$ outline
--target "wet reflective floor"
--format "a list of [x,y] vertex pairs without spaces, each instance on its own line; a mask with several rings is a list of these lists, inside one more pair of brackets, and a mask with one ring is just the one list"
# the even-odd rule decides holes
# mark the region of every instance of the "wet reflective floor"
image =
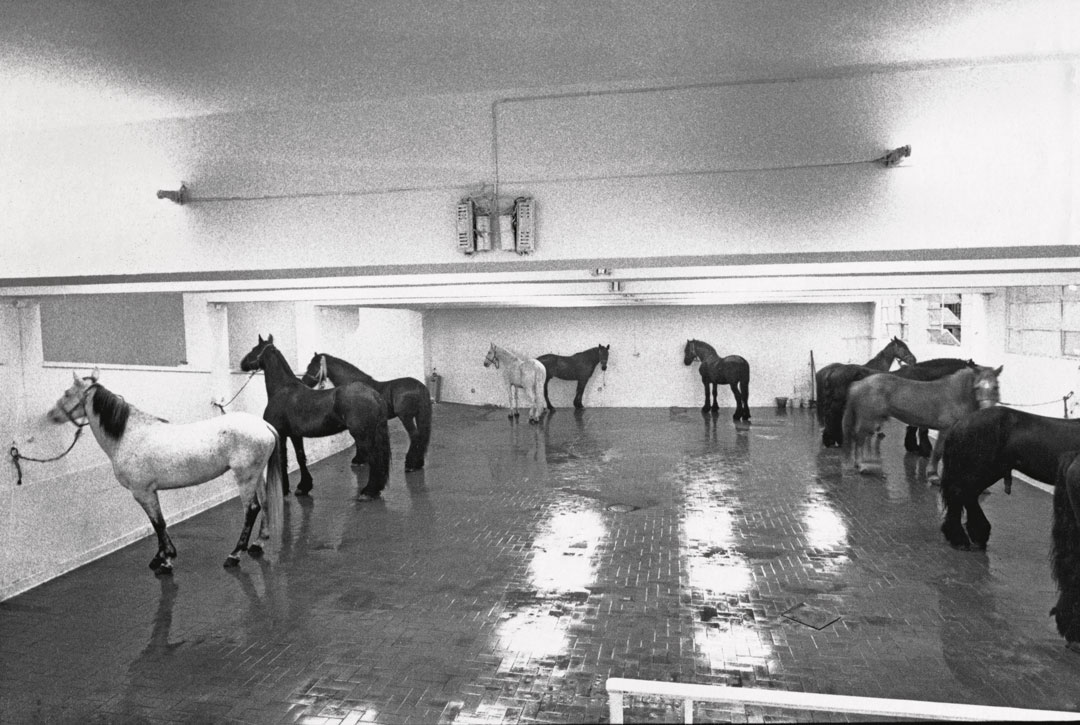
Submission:
[[[173,577],[157,579],[146,566],[156,547],[149,538],[0,605],[0,722],[143,723],[543,723],[607,721],[605,679],[622,677],[892,698],[1068,710],[1080,710],[1080,656],[1067,650],[1047,614],[1057,595],[1049,570],[1051,495],[1019,482],[1008,497],[997,483],[983,502],[994,529],[986,552],[953,551],[939,532],[939,490],[925,483],[925,462],[903,451],[901,425],[888,426],[881,476],[859,475],[843,464],[838,449],[822,449],[812,411],[757,409],[749,426],[687,409],[560,409],[538,426],[508,421],[502,409],[440,404],[426,471],[402,473],[406,436],[393,422],[394,472],[381,502],[356,501],[365,473],[349,468],[350,450],[314,465],[314,498],[286,500],[286,534],[280,548],[231,572],[220,566],[237,536],[241,514],[235,499],[170,529],[180,554]],[[698,721],[829,720],[828,715],[699,705]],[[628,700],[627,721],[682,721],[680,705],[642,698]]]

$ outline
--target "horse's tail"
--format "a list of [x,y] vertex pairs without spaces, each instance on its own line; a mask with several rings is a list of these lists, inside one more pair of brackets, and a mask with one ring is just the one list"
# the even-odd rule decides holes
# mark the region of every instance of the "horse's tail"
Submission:
[[532,395],[533,401],[532,413],[537,420],[546,409],[545,385],[547,381],[547,367],[537,359],[538,367],[534,375]]
[[274,447],[267,461],[266,474],[263,478],[261,490],[257,492],[258,501],[263,510],[264,519],[266,523],[269,536],[276,538],[283,532],[284,510],[281,457],[284,442],[273,427],[267,424],[268,429],[272,432],[274,439]]
[[370,461],[369,482],[366,488],[374,489],[375,493],[381,492],[387,484],[390,472],[392,455],[391,451],[388,425],[385,416],[376,423],[372,438],[372,449]]
[[[1070,500],[1069,472],[1078,460],[1077,453],[1061,455],[1053,498],[1052,547],[1051,556],[1053,577],[1058,586],[1059,599],[1050,613],[1055,616],[1058,632],[1070,642],[1080,640],[1080,525],[1077,521],[1078,512],[1074,509]],[[1074,473],[1075,486],[1080,486],[1080,481]]]

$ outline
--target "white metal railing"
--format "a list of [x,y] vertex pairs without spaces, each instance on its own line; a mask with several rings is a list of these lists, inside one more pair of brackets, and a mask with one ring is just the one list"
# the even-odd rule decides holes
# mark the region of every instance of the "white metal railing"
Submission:
[[693,723],[693,702],[699,701],[783,708],[801,711],[813,711],[882,717],[897,720],[912,719],[970,721],[1080,721],[1080,712],[1057,711],[879,698],[823,694],[764,689],[615,678],[609,678],[606,684],[609,701],[610,723],[623,724],[623,696],[653,696],[683,701],[683,723]]

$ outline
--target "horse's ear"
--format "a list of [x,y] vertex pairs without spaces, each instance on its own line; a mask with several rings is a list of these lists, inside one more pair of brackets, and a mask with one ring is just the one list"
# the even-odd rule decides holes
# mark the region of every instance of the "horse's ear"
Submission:
[[1000,365],[994,372],[995,376],[996,376],[1000,375],[1003,369],[1003,365]]
[[73,370],[72,373],[73,375],[73,379],[76,383],[80,381],[80,378],[77,372]]
[[90,377],[92,382],[96,382],[99,378],[100,374],[99,368],[95,367],[90,373]]
[[267,343],[273,343],[273,335],[271,334],[269,334],[267,339]]
[[258,336],[258,342],[260,345],[264,343],[264,341],[260,333]]

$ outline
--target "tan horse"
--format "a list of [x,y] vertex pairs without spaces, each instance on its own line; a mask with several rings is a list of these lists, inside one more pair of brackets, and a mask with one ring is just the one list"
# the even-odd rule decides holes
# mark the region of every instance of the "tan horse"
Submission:
[[498,346],[492,342],[484,361],[484,367],[494,366],[502,371],[505,383],[508,387],[510,418],[518,417],[518,388],[524,390],[530,404],[529,423],[539,423],[545,408],[544,397],[544,386],[547,374],[545,366],[537,359],[529,359]]
[[[849,387],[843,419],[843,439],[845,449],[851,452],[854,465],[861,472],[866,470],[865,459],[875,441],[879,440],[876,434],[889,417],[894,417],[909,425],[944,431],[975,410],[996,405],[999,401],[998,377],[1003,367],[993,368],[964,368],[948,376],[932,381],[909,380],[885,373],[872,375],[854,383]],[[927,470],[928,480],[938,481],[937,467],[945,436],[938,435]],[[875,457],[880,458],[879,450],[874,450]]]

